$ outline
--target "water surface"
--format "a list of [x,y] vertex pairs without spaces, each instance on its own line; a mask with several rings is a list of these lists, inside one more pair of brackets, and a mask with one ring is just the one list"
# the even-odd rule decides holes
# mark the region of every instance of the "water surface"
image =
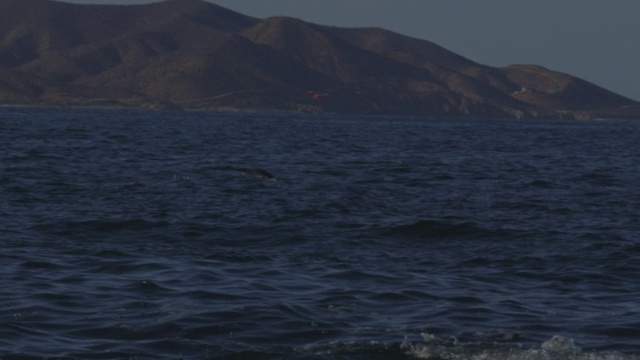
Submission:
[[[0,358],[139,359],[639,359],[640,353],[640,170],[639,123],[628,121],[527,121],[343,117],[160,111],[0,108]],[[276,175],[276,182],[245,175],[235,169],[256,167]]]

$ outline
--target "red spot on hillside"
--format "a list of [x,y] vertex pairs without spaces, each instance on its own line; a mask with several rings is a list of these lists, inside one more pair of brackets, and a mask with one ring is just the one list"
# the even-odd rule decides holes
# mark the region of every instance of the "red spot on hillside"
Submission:
[[329,94],[327,93],[321,93],[317,91],[313,90],[311,90],[307,92],[307,93],[311,99],[315,100],[319,100],[324,99],[329,97]]

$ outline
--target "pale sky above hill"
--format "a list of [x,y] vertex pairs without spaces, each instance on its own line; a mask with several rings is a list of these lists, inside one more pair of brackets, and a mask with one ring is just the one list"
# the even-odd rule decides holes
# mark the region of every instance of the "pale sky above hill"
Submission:
[[[241,13],[261,18],[277,15],[286,15],[321,24],[349,27],[372,26],[384,28],[407,35],[431,41],[468,58],[487,65],[498,66],[513,64],[535,64],[574,75],[636,100],[640,101],[640,20],[640,0],[378,0],[207,0]],[[138,4],[156,2],[151,0],[64,0],[68,2],[91,4]]]

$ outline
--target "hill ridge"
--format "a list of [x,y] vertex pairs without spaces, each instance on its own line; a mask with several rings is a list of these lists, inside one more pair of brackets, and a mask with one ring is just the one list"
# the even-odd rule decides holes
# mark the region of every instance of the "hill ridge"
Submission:
[[0,5],[0,104],[12,104],[89,106],[93,105],[160,106],[212,109],[250,109],[340,113],[397,114],[429,116],[463,116],[575,118],[626,117],[640,118],[640,104],[573,76],[532,65],[515,65],[499,68],[479,64],[426,40],[414,38],[379,28],[343,28],[310,23],[286,16],[258,19],[200,0],[171,0],[141,5],[81,5],[49,0],[4,0]]

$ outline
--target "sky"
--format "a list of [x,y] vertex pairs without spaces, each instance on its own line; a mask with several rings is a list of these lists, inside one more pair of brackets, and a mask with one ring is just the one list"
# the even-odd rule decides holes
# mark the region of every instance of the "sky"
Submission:
[[[640,101],[640,29],[640,0],[389,0],[207,0],[235,11],[260,18],[279,15],[291,16],[315,23],[347,27],[378,27],[414,37],[431,41],[469,59],[489,66],[503,66],[513,64],[534,64],[579,77],[622,95]],[[156,2],[152,0],[64,0],[68,2],[90,4],[124,4],[129,5]]]

